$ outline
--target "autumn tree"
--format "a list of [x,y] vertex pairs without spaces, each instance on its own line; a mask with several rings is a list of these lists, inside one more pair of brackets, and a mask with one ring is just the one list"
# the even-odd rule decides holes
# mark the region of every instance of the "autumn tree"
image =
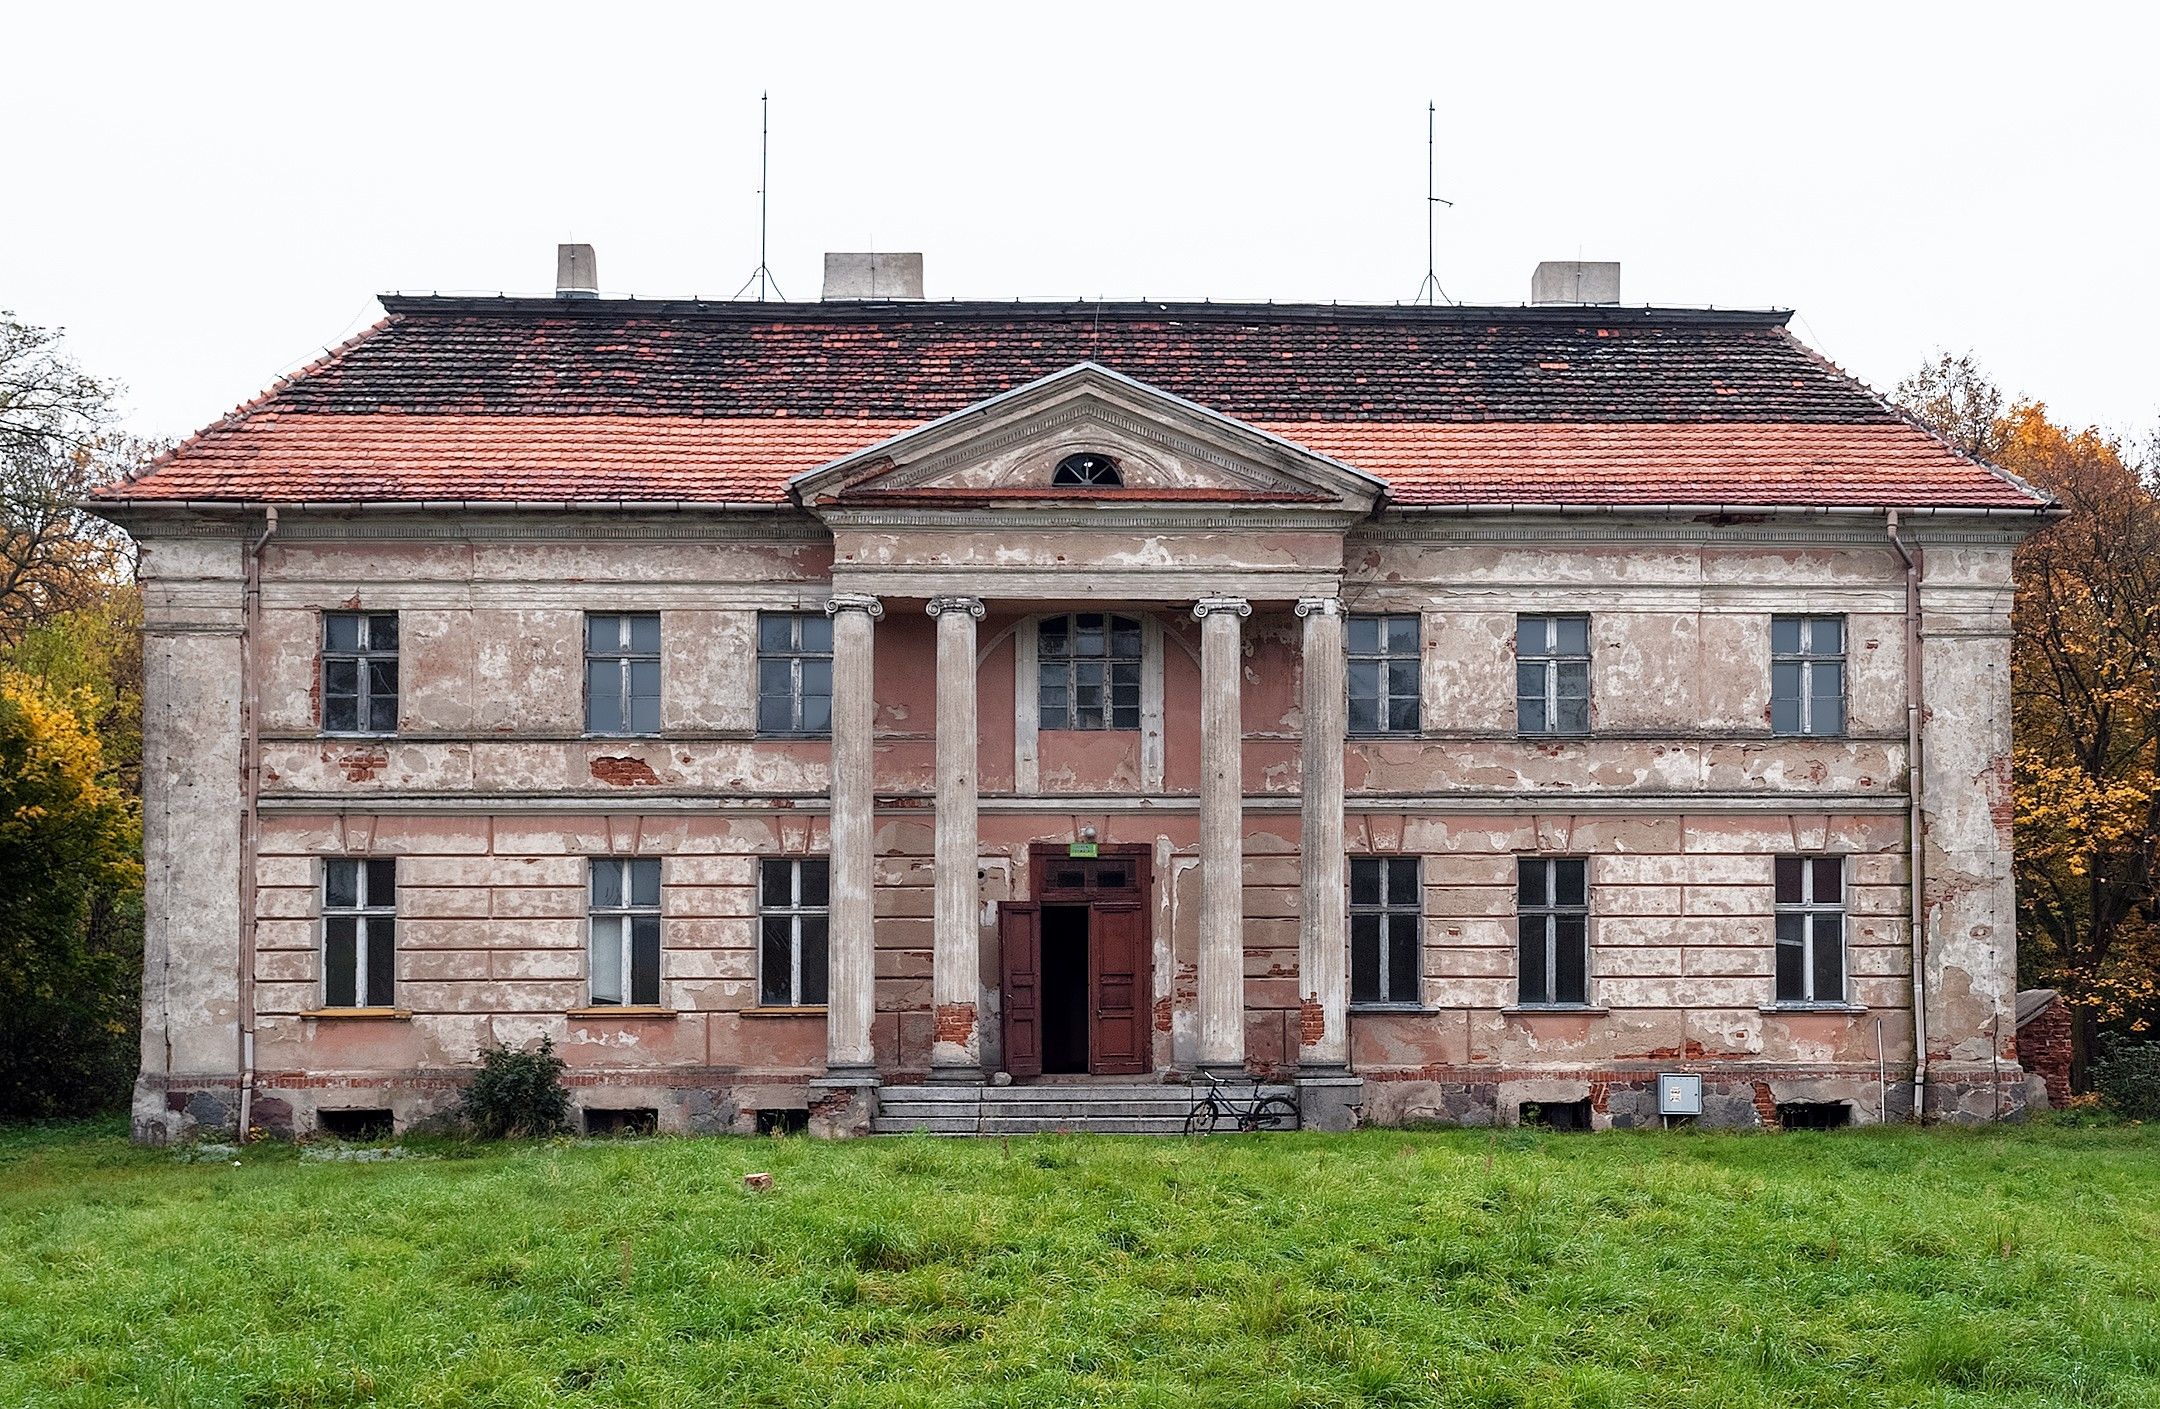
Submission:
[[2056,497],[2065,515],[2029,537],[2017,551],[2012,672],[2013,760],[2021,980],[2059,988],[2072,1008],[2078,1073],[2082,1079],[2104,1024],[2143,1032],[2160,1012],[2160,507],[2151,464],[2097,428],[2074,432],[2054,422],[2041,402],[2006,402],[1971,359],[1942,357],[1899,385],[1897,400],[1961,449],[1978,454]]

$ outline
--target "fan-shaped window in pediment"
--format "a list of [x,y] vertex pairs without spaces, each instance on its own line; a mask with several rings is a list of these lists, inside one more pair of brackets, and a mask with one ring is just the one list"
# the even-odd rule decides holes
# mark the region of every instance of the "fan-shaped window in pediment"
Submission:
[[1121,472],[1115,460],[1106,455],[1092,452],[1081,452],[1066,456],[1055,467],[1051,483],[1055,487],[1121,487],[1123,483]]

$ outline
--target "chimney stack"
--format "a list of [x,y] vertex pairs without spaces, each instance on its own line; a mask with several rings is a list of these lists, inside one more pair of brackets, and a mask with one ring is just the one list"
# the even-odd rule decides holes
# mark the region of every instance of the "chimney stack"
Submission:
[[1620,264],[1616,262],[1544,261],[1536,265],[1530,302],[1535,305],[1616,305],[1620,303]]
[[589,244],[559,244],[557,248],[556,297],[561,298],[598,298],[598,289],[596,259],[593,246]]
[[923,256],[920,252],[904,253],[828,253],[824,257],[823,299],[827,301],[850,300],[924,300]]

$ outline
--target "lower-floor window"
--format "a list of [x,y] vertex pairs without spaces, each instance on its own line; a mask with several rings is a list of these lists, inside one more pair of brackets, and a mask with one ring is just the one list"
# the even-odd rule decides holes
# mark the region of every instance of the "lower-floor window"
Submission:
[[331,859],[325,862],[323,903],[324,983],[323,1004],[327,1007],[390,1007],[395,999],[396,903],[395,861],[390,859]]
[[1587,863],[1583,858],[1518,857],[1519,1005],[1526,1006],[1585,1005],[1588,1001],[1588,930]]
[[1419,1002],[1419,864],[1416,858],[1356,857],[1350,859],[1350,1001],[1357,1003],[1415,1004]]
[[813,1006],[827,1003],[828,949],[828,860],[816,858],[765,858],[760,865],[760,1003],[769,1006]]
[[1780,857],[1775,860],[1776,1000],[1781,1003],[1843,1003],[1845,999],[1843,860],[1837,857]]
[[590,950],[590,1000],[592,1004],[651,1006],[659,1004],[660,934],[660,860],[608,858],[591,861]]

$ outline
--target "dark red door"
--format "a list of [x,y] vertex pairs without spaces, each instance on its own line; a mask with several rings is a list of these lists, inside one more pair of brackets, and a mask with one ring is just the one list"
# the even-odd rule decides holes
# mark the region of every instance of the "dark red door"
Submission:
[[1149,969],[1146,950],[1148,939],[1144,912],[1138,906],[1099,902],[1091,907],[1090,977],[1094,1003],[1090,1041],[1090,1071],[1100,1074],[1136,1074],[1150,1069],[1149,1029],[1144,979]]
[[1001,901],[998,907],[1002,993],[1002,1068],[1014,1076],[1039,1076],[1042,1072],[1040,989],[1040,908],[1033,903]]

